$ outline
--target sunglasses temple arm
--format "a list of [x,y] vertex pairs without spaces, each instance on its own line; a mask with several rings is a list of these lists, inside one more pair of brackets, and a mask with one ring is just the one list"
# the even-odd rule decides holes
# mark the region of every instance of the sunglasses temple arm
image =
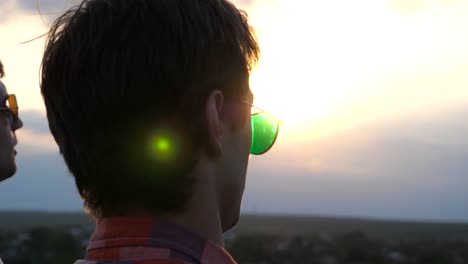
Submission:
[[280,125],[282,125],[284,122],[265,110],[261,108],[256,106],[249,102],[244,100],[240,100],[244,103],[260,111],[269,115],[275,119],[278,123]]

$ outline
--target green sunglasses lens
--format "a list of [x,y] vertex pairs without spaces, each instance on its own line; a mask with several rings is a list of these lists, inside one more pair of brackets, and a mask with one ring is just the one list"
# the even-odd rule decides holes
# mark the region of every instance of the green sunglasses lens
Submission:
[[252,125],[252,143],[250,153],[255,155],[259,155],[264,153],[268,151],[272,147],[276,140],[278,132],[278,122],[276,119],[265,113],[259,113],[252,115],[251,119]]

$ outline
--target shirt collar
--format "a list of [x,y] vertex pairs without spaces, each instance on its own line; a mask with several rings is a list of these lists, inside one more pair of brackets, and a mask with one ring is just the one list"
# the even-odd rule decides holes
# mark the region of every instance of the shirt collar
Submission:
[[179,225],[172,223],[163,221],[159,221],[153,218],[137,217],[111,217],[98,220],[95,231],[91,237],[87,252],[112,247],[120,247],[139,246],[159,248],[167,248],[175,252],[189,256],[195,260],[205,264],[204,259],[217,259],[217,261],[224,260],[218,263],[235,263],[231,256],[221,247],[205,239],[185,228]]

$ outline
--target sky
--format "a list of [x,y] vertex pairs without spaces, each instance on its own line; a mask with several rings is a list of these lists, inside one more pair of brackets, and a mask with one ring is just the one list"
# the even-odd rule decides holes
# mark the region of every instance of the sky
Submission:
[[[246,10],[257,34],[262,52],[261,60],[251,75],[251,87],[255,95],[255,104],[283,120],[279,138],[273,149],[265,155],[251,157],[242,209],[244,213],[280,213],[446,221],[468,221],[468,138],[468,73],[468,2],[461,0],[327,0],[238,0],[235,4]],[[19,133],[18,159],[19,173],[13,178],[0,184],[0,209],[81,210],[82,203],[75,189],[73,179],[67,171],[48,129],[38,83],[40,62],[44,38],[25,44],[18,44],[46,33],[48,24],[75,0],[7,0],[0,3],[0,59],[5,65],[7,76],[3,80],[10,92],[18,95],[25,126]]]

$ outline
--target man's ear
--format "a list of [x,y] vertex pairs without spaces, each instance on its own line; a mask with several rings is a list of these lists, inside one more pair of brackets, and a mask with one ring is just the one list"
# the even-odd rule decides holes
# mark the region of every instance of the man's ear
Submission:
[[205,121],[207,130],[208,140],[208,151],[213,154],[217,156],[222,154],[222,144],[223,128],[222,113],[224,105],[224,97],[223,93],[219,90],[213,90],[209,95],[206,101],[205,108]]

